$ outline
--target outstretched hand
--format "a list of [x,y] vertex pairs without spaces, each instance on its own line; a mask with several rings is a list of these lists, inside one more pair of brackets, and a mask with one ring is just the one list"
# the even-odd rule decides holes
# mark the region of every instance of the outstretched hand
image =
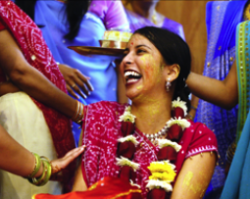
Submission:
[[82,153],[83,153],[83,152],[85,148],[85,146],[80,146],[82,147],[78,147],[74,149],[73,149],[67,153],[64,157],[54,160],[51,161],[52,171],[52,175],[59,172],[60,171],[65,168],[76,158]]
[[79,94],[82,98],[86,99],[89,94],[90,96],[90,91],[92,91],[94,90],[90,82],[89,83],[90,77],[85,76],[78,70],[70,67],[64,64],[60,64],[58,65],[60,70],[66,82],[66,87],[68,91],[71,95],[77,99],[80,98],[76,95]]

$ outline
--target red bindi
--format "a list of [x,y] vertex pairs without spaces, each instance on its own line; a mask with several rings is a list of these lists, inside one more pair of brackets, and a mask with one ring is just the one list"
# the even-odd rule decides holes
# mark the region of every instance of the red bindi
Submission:
[[131,45],[133,45],[133,42],[131,42]]

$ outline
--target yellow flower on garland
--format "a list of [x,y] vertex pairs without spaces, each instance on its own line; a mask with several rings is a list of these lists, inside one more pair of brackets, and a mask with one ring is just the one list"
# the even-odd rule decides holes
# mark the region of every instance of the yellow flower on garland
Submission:
[[165,190],[167,192],[172,191],[172,187],[171,183],[174,181],[176,174],[175,170],[175,165],[171,164],[167,159],[167,161],[163,161],[151,162],[149,167],[147,168],[150,170],[151,174],[151,176],[149,176],[149,178],[148,182],[146,186],[150,190],[157,188],[157,189],[161,188]]
[[161,173],[152,173],[151,177],[150,175],[149,178],[151,180],[159,180],[171,183],[173,181],[174,181],[176,174],[172,169],[168,174],[167,172]]
[[172,173],[174,172],[175,174],[174,168],[175,170],[175,165],[174,165],[170,163],[168,162],[170,161],[158,161],[156,162],[151,162],[149,167],[147,168],[152,172],[150,173],[155,173],[157,172],[162,173],[166,172],[167,173]]

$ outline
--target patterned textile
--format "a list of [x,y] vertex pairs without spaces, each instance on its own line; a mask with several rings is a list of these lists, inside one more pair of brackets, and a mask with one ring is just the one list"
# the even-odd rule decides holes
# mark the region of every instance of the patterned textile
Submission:
[[[5,26],[10,32],[16,40],[24,55],[27,61],[31,65],[38,70],[45,76],[55,85],[60,89],[65,92],[66,92],[65,82],[52,55],[43,39],[41,31],[39,29],[30,18],[11,1],[0,1],[0,19]],[[43,112],[46,121],[50,130],[57,153],[60,158],[67,152],[75,147],[73,137],[71,131],[71,127],[69,119],[64,116],[56,111],[48,107],[33,99],[36,104]],[[70,170],[74,169],[74,161],[65,171],[65,181],[71,176]]]
[[250,63],[249,58],[250,38],[249,33],[250,21],[246,21],[239,24],[237,28],[236,53],[237,67],[237,71],[239,98],[239,105],[238,124],[237,128],[238,132],[237,136],[239,139],[234,157],[228,175],[221,197],[221,199],[243,199],[250,198],[250,143],[250,122],[249,105],[250,93],[249,88],[250,84],[249,69],[249,65]]
[[[148,19],[138,14],[125,9],[130,26],[130,28],[131,32],[135,32],[138,29],[142,28],[146,26],[156,26],[155,24]],[[184,39],[185,39],[184,33],[182,25],[172,20],[165,17],[164,18],[163,22],[160,27],[161,28],[167,29],[177,34]]]
[[[65,34],[68,33],[68,25],[64,14],[65,4],[56,0],[50,1],[37,1],[35,8],[35,23],[44,26],[41,30],[50,49],[58,62],[66,64],[76,69],[77,69],[85,75],[91,78],[90,82],[93,86],[95,90],[85,99],[79,96],[82,103],[87,104],[94,103],[102,100],[117,101],[117,78],[115,66],[113,62],[116,57],[100,55],[83,56],[68,48],[68,46],[90,46],[99,47],[100,45],[98,40],[102,40],[105,30],[113,30],[128,31],[129,27],[121,1],[115,1],[105,0],[101,1],[97,0],[92,0],[88,11],[83,18],[78,35],[71,41],[64,38]],[[77,144],[80,134],[80,129],[78,124],[73,123],[73,131]]]
[[[237,24],[241,22],[243,9],[245,1],[214,1],[207,3],[206,12],[206,18],[208,41],[208,45],[206,54],[206,58],[203,75],[220,80],[223,80],[226,76],[235,60],[235,33]],[[217,137],[220,157],[219,164],[216,168],[211,181],[211,190],[206,193],[208,198],[218,198],[223,187],[226,178],[224,170],[226,165],[226,152],[229,145],[235,140],[237,119],[237,107],[230,110],[226,110],[200,99],[196,115],[196,120],[205,124],[214,132]],[[213,192],[217,194],[212,196]]]
[[248,21],[243,23],[242,23],[238,26],[237,33],[237,47],[236,52],[237,62],[237,75],[238,83],[239,101],[239,105],[237,129],[237,141],[238,141],[241,135],[242,130],[245,124],[246,119],[248,115],[250,104],[250,92],[249,88],[250,86],[250,82],[249,71],[250,69],[249,64],[250,66],[249,55],[250,51],[249,50],[249,43],[250,39],[248,30],[250,26]]
[[[119,116],[122,115],[125,109],[126,105],[122,105],[115,102],[109,102],[104,101],[85,106],[85,117],[83,121],[83,144],[87,147],[82,160],[82,168],[84,179],[88,187],[90,186],[105,176],[118,177],[120,168],[116,164],[117,139],[122,137],[120,129],[122,123],[118,121]],[[177,156],[176,167],[177,174],[179,172],[185,159],[191,156],[204,152],[213,151],[217,151],[217,142],[214,134],[204,125],[200,123],[194,123],[190,121],[192,125],[187,129],[186,129],[179,143],[183,147]],[[134,161],[140,164],[140,169],[136,171],[135,179],[132,179],[134,183],[139,184],[141,187],[144,198],[146,198],[146,191],[145,187],[150,173],[147,168],[151,162],[157,160],[157,152],[159,151],[159,147],[154,146],[143,134],[138,128],[134,135],[139,143],[135,152],[133,161]]]

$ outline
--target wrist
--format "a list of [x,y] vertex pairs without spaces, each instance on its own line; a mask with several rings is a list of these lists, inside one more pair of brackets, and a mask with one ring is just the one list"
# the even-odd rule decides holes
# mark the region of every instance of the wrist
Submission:
[[75,112],[72,118],[71,119],[77,123],[81,123],[82,119],[83,121],[84,113],[84,105],[78,101],[77,100],[77,104]]

